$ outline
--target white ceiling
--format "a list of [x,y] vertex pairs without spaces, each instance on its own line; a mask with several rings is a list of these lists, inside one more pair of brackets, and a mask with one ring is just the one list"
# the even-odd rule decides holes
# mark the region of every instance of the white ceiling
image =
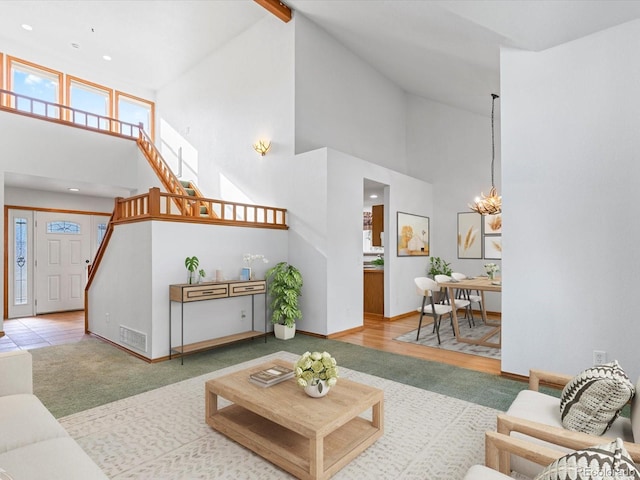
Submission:
[[[288,6],[316,22],[350,49],[408,92],[488,116],[491,104],[490,93],[499,93],[499,55],[501,46],[533,50],[545,49],[640,17],[640,0],[286,0]],[[91,1],[65,0],[0,0],[0,51],[5,51],[7,45],[40,51],[47,57],[78,64],[96,73],[96,80],[114,78],[149,89],[156,90],[181,74],[269,13],[252,0],[95,0]],[[21,28],[22,23],[30,24],[34,29],[30,33]],[[286,24],[274,18],[284,28],[293,28],[293,23]],[[113,57],[109,63],[102,59],[104,53]]]
[[[287,0],[287,4],[320,25],[356,53],[408,92],[487,115],[490,110],[490,93],[499,93],[499,46],[538,50],[548,48],[633,19],[640,18],[640,1],[628,0],[337,0]],[[12,44],[23,44],[56,57],[79,62],[104,76],[121,78],[131,83],[155,90],[175,78],[257,21],[270,14],[252,0],[83,0],[0,0],[0,52],[4,39]],[[20,27],[25,22],[35,29],[29,33]],[[101,58],[107,53],[114,59],[107,63]],[[281,23],[282,28],[293,28],[293,24]]]

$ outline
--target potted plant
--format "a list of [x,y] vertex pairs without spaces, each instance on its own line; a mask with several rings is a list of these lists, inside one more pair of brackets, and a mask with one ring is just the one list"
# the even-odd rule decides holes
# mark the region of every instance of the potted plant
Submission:
[[296,321],[302,318],[302,313],[299,307],[299,299],[303,282],[302,276],[297,268],[285,262],[280,262],[268,270],[265,276],[268,283],[268,293],[271,300],[270,304],[272,311],[271,321],[274,325],[274,331],[276,338],[285,340],[293,337],[295,333],[295,325]]
[[450,267],[450,263],[445,262],[444,260],[439,257],[430,257],[430,265],[428,270],[428,274],[431,278],[435,278],[436,275],[446,275],[451,276],[452,270]]
[[198,258],[195,256],[190,257],[186,257],[185,262],[185,266],[188,271],[188,284],[192,284],[196,283],[196,275],[195,275],[199,262]]
[[199,276],[198,283],[202,283],[205,281],[206,273],[204,269],[199,269],[198,272]]

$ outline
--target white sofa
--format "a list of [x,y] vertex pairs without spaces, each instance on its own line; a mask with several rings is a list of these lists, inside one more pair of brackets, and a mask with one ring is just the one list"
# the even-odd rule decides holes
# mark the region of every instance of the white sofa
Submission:
[[0,478],[16,480],[75,480],[109,479],[49,412],[33,393],[32,372],[32,357],[28,351],[0,352]]

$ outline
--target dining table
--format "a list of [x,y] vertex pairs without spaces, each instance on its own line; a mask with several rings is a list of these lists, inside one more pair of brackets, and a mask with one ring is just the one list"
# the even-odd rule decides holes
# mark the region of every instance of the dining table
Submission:
[[[459,289],[466,290],[476,290],[480,292],[481,300],[481,311],[483,322],[487,325],[495,327],[478,339],[461,336],[459,327],[456,307],[452,309],[452,322],[456,341],[496,348],[501,348],[501,320],[495,320],[490,321],[487,319],[485,303],[485,292],[497,292],[501,293],[502,283],[500,278],[491,279],[486,276],[480,276],[478,277],[469,277],[466,279],[457,281],[439,282],[439,286],[448,290],[448,299],[455,299],[455,290]],[[498,335],[498,342],[488,340]]]

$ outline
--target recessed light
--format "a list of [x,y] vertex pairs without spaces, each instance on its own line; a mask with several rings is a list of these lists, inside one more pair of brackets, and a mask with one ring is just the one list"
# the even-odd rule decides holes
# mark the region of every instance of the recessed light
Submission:
[[370,197],[372,199],[378,198],[378,195],[374,194],[371,194]]
[[107,55],[103,55],[102,59],[103,58],[106,61],[110,61],[112,60],[111,56]]
[[31,31],[33,30],[33,27],[30,25],[26,24],[22,24],[21,26],[24,30]]
[[70,187],[69,189],[68,187],[68,191],[73,192],[78,192],[80,191],[79,188]]

